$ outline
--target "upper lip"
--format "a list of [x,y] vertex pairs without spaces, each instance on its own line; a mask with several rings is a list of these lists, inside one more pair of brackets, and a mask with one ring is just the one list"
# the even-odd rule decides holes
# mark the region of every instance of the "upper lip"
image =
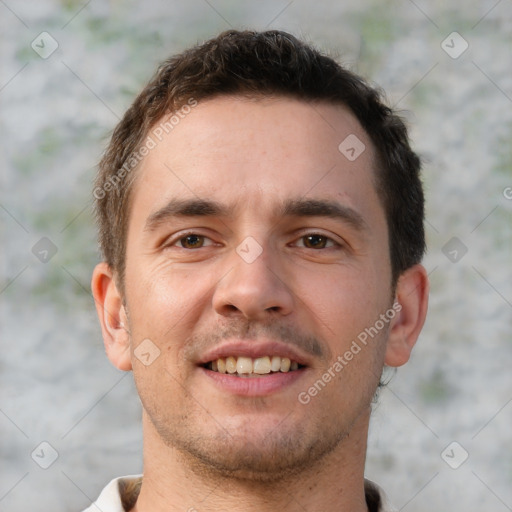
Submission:
[[200,359],[198,364],[202,365],[221,358],[226,358],[230,356],[239,357],[250,357],[254,359],[266,356],[275,356],[286,357],[298,363],[303,366],[310,366],[310,358],[305,353],[295,346],[277,341],[267,340],[263,341],[257,340],[239,340],[237,341],[227,341],[215,347],[203,355]]

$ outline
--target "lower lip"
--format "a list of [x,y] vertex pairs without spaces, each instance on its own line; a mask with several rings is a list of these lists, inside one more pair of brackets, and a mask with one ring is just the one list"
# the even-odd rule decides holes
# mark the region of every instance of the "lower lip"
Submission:
[[237,395],[246,396],[265,396],[282,390],[291,385],[304,375],[306,368],[288,372],[278,372],[264,375],[260,377],[240,377],[230,374],[223,374],[203,368],[199,368],[203,373],[215,383],[215,385],[223,390]]

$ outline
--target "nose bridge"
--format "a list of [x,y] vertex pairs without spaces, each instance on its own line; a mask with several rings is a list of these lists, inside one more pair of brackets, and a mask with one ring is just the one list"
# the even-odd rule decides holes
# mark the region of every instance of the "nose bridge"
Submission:
[[215,311],[220,314],[237,314],[242,315],[249,319],[262,319],[272,312],[285,315],[292,311],[293,303],[292,294],[281,275],[278,258],[272,255],[268,246],[264,248],[253,238],[247,237],[236,249],[230,259],[231,267],[229,271],[219,283],[213,298]]

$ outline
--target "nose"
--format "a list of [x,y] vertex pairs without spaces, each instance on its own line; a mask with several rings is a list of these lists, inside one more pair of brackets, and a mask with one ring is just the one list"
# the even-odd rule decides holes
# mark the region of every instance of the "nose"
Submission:
[[276,315],[286,316],[293,311],[294,303],[293,294],[277,266],[272,264],[265,250],[257,259],[251,262],[244,261],[238,254],[234,255],[232,267],[218,284],[213,296],[213,307],[217,314],[226,317],[243,317],[248,320],[259,321],[265,321]]

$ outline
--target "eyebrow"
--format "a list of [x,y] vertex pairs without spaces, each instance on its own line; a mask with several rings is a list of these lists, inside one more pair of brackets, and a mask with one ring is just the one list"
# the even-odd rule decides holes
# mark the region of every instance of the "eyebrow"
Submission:
[[[292,199],[287,201],[279,208],[279,215],[285,217],[327,217],[342,220],[357,230],[361,231],[365,229],[367,225],[361,214],[352,208],[340,204],[334,201],[315,199]],[[195,199],[171,199],[166,205],[154,212],[147,219],[143,230],[152,232],[173,217],[227,217],[233,210],[213,200]]]
[[228,208],[212,200],[194,199],[185,200],[179,199],[171,199],[166,205],[153,213],[147,218],[144,229],[146,231],[154,231],[162,224],[169,220],[170,218],[179,216],[184,217],[194,217],[227,216],[229,212]]
[[357,230],[361,231],[367,228],[367,224],[362,215],[355,210],[347,206],[342,205],[334,201],[313,199],[299,199],[286,201],[283,208],[283,216],[310,217],[326,217],[341,220],[345,222]]

